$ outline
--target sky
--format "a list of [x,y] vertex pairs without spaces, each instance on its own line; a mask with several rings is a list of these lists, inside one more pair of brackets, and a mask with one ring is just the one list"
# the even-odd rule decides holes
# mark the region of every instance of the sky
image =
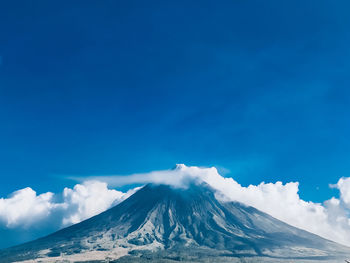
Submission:
[[[24,193],[31,195],[30,188],[38,195],[48,193],[63,193],[63,188],[72,189],[78,184],[72,178],[93,176],[126,175],[168,169],[179,163],[196,166],[216,167],[221,175],[232,178],[244,187],[262,183],[297,182],[301,200],[323,203],[333,197],[340,198],[339,189],[330,186],[338,183],[341,177],[350,177],[350,121],[350,81],[348,74],[350,67],[350,19],[348,12],[350,3],[346,1],[180,1],[23,1],[0,2],[0,200],[9,200],[19,190],[27,189]],[[0,224],[2,236],[14,237],[1,243],[0,247],[19,242],[17,231],[21,231],[21,242],[43,233],[34,228],[19,229]],[[103,189],[114,196],[113,188],[105,185]],[[117,188],[121,195],[128,189]]]

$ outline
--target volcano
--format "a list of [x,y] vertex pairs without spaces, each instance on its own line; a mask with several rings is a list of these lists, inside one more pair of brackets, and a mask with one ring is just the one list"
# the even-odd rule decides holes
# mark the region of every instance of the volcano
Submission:
[[346,247],[320,237],[282,222],[256,209],[237,202],[223,202],[216,198],[216,191],[206,184],[194,183],[185,188],[175,188],[165,185],[147,185],[118,205],[94,217],[34,241],[0,251],[0,262],[182,262],[292,262],[321,262],[339,262],[349,257],[350,249]]

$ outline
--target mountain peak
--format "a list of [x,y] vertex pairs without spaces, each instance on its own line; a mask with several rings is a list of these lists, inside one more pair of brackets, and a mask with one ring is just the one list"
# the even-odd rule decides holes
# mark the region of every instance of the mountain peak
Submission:
[[307,232],[288,225],[256,209],[234,202],[223,202],[216,199],[214,190],[208,184],[195,182],[188,184],[188,188],[176,188],[172,186],[160,184],[148,184],[120,204],[96,216],[77,224],[35,241],[0,252],[0,256],[4,262],[13,262],[17,258],[30,259],[39,257],[44,261],[49,259],[62,260],[62,255],[75,261],[91,260],[91,254],[104,261],[107,257],[114,259],[124,256],[132,257],[131,262],[137,262],[138,257],[150,252],[153,256],[167,258],[180,253],[186,258],[193,262],[193,252],[205,254],[205,258],[219,256],[223,254],[233,257],[249,256],[287,259],[291,257],[295,258],[314,259],[320,260],[349,253],[348,249]]

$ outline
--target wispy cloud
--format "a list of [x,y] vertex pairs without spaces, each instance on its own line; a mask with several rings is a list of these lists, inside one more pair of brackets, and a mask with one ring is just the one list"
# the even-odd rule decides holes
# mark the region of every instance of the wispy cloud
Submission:
[[154,171],[146,173],[140,173],[128,175],[120,175],[98,176],[76,177],[68,177],[71,179],[76,180],[81,182],[93,180],[98,181],[106,182],[109,186],[114,187],[118,187],[126,185],[139,184],[155,183],[156,184],[165,184],[170,185],[176,187],[187,187],[188,183],[194,180],[200,179],[203,175],[209,168],[191,167],[190,171],[186,170],[187,166],[182,164],[178,164],[175,168],[170,170],[166,170]]

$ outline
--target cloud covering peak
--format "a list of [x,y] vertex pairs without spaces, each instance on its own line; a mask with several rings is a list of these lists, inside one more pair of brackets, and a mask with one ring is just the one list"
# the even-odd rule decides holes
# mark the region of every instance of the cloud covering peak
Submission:
[[[186,188],[191,182],[206,183],[216,190],[216,197],[223,201],[237,201],[256,208],[273,216],[291,225],[314,233],[326,238],[350,246],[350,220],[349,216],[350,210],[350,178],[340,178],[337,184],[330,186],[339,190],[340,194],[339,198],[334,197],[321,203],[316,203],[302,200],[299,195],[299,182],[281,183],[283,182],[267,183],[263,182],[257,185],[242,186],[232,178],[226,178],[220,175],[215,167],[207,168],[194,166],[190,167],[179,163],[174,169],[157,171],[123,176],[106,176],[79,178],[83,181],[72,188],[65,188],[62,194],[54,194],[49,192],[38,195],[30,188],[20,189],[7,198],[0,198],[0,224],[8,228],[29,228],[48,223],[56,222],[56,229],[78,222],[104,211],[114,205],[122,201],[135,192],[138,188],[132,189],[125,193],[109,188],[124,185],[153,183],[170,185],[174,187]],[[59,197],[63,200],[56,203],[54,197]]]
[[280,181],[273,183],[261,183],[257,185],[242,186],[232,178],[226,178],[220,175],[215,167],[210,168],[191,166],[190,167],[183,164],[177,164],[175,168],[170,170],[155,171],[148,173],[133,174],[128,176],[111,176],[99,177],[99,180],[105,181],[112,186],[119,186],[127,184],[141,183],[144,184],[149,183],[166,184],[176,187],[187,187],[190,182],[205,182],[215,189],[217,198],[226,201],[237,201],[247,205],[252,206],[275,217],[289,224],[316,234],[328,239],[344,244],[350,245],[350,220],[349,216],[350,210],[350,178],[341,178],[336,185],[331,186],[340,190],[340,198],[333,197],[321,203],[316,203],[309,201],[302,200],[299,195],[299,182],[289,182],[284,184]]
[[214,167],[209,168],[193,166],[187,166],[183,164],[176,164],[175,168],[168,170],[164,170],[154,171],[146,173],[142,173],[127,175],[99,176],[82,177],[78,178],[73,176],[73,179],[83,182],[87,180],[94,180],[106,182],[110,186],[114,187],[118,187],[126,185],[154,183],[155,184],[165,184],[170,185],[174,187],[183,188],[187,187],[189,183],[196,182],[207,182],[210,177],[214,179],[214,175],[221,177],[218,173],[217,169]]

